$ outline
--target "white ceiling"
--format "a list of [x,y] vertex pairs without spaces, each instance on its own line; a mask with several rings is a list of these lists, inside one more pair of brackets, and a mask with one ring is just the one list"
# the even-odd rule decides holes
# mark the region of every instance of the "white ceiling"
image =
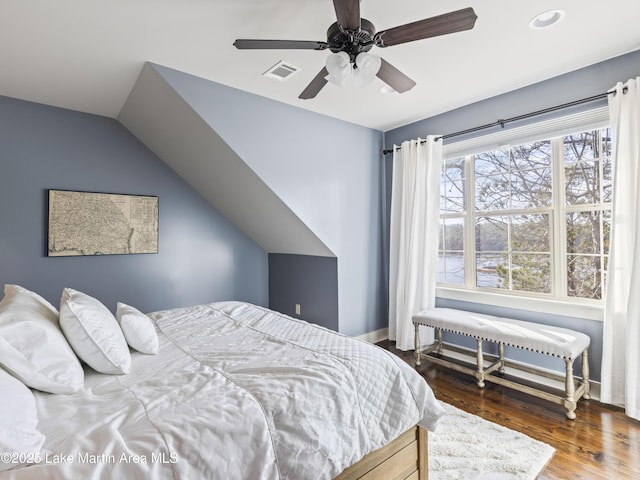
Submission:
[[[452,0],[445,2],[428,2],[424,0],[362,0],[361,13],[381,30],[471,6],[479,17],[473,30],[374,50],[417,82],[417,86],[405,94],[382,95],[380,79],[361,89],[349,85],[341,88],[328,84],[313,100],[298,100],[298,95],[323,66],[329,51],[238,50],[232,45],[235,38],[326,40],[326,28],[336,20],[332,0],[0,0],[0,95],[8,96],[116,118],[146,60],[270,98],[383,131],[586,66],[640,48],[640,2],[636,0],[547,0],[525,1],[503,0]],[[564,9],[567,15],[561,23],[546,30],[532,30],[527,26],[532,17],[548,9]],[[303,69],[284,83],[260,75],[281,59]]]

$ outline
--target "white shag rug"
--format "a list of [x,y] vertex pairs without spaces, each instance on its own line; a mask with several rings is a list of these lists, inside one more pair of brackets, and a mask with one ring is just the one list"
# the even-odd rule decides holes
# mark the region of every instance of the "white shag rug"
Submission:
[[447,412],[439,421],[435,432],[429,432],[428,440],[429,452],[429,480],[534,480],[556,450],[547,444],[531,438],[524,434],[504,427],[463,411],[450,405],[442,403]]

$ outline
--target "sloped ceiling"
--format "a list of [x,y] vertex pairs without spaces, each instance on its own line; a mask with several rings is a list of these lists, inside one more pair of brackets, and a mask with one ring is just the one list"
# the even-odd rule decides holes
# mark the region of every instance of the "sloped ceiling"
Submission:
[[146,63],[117,118],[130,131],[232,222],[269,253],[282,253],[325,256],[336,256],[307,226],[259,177],[216,132],[180,95],[151,64]]
[[[1,0],[0,5],[0,95],[116,118],[146,60],[212,81],[357,124],[385,131],[593,64],[640,48],[640,2],[636,0],[548,0],[526,1],[502,0],[452,0],[439,2],[420,0],[362,0],[361,13],[381,30],[471,6],[479,17],[473,30],[374,50],[418,83],[415,88],[401,95],[382,95],[380,79],[359,90],[353,84],[340,88],[328,84],[314,100],[298,100],[298,95],[323,66],[329,51],[280,50],[240,51],[232,43],[239,38],[310,40],[325,41],[327,28],[336,18],[332,0],[54,0]],[[565,9],[564,21],[546,30],[532,30],[528,25],[533,16],[549,9]],[[281,59],[302,69],[284,83],[260,75]]]

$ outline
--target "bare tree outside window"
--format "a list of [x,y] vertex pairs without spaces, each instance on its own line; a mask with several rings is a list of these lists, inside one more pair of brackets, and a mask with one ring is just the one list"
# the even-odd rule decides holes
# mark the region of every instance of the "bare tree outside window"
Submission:
[[[573,298],[603,299],[604,274],[608,257],[612,190],[609,127],[499,149],[444,162],[441,177],[440,267],[437,280],[442,284],[463,285],[494,289],[524,292]],[[465,255],[474,255],[475,279],[465,278]],[[472,228],[475,246],[464,246],[465,228]],[[471,166],[470,178],[465,178],[465,165],[469,161]],[[553,264],[563,265],[565,272],[559,275]],[[465,206],[465,199],[473,198],[473,205]],[[553,248],[561,244],[565,245],[560,253]],[[466,188],[473,188],[472,195],[466,195]],[[554,185],[564,186],[558,192]]]
[[566,213],[567,295],[573,297],[599,299],[603,298],[604,276],[608,254],[611,219],[610,206],[612,194],[610,138],[610,129],[585,132],[563,137],[563,151]]

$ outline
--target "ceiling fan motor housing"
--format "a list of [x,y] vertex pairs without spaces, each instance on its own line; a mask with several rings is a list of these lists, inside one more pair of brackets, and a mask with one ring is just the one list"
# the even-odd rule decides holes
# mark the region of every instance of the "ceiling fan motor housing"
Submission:
[[[334,55],[327,58],[337,57],[342,59],[338,67],[343,68],[346,58],[342,55],[335,55],[343,52],[348,56],[352,69],[363,68],[358,73],[364,73],[366,69],[376,70],[375,75],[386,84],[398,93],[403,93],[413,88],[417,83],[388,62],[377,56],[361,55],[360,67],[356,59],[359,55],[369,51],[375,45],[381,48],[472,29],[477,18],[473,8],[469,7],[409,23],[377,32],[373,24],[360,16],[360,0],[333,0],[337,21],[328,28],[326,41],[238,39],[233,44],[239,49],[283,49],[330,50]],[[326,64],[316,75],[299,96],[303,100],[314,98],[328,82],[328,72]]]
[[368,52],[374,45],[375,26],[368,20],[361,18],[361,26],[359,30],[346,30],[336,22],[330,26],[327,32],[327,39],[328,47],[333,53],[346,52],[350,57],[352,63],[357,55],[362,52]]

